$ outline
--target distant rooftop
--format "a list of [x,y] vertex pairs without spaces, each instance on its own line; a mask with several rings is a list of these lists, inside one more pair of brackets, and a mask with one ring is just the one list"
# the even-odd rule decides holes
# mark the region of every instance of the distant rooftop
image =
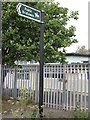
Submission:
[[66,56],[79,56],[86,57],[90,57],[90,54],[86,54],[76,53],[66,53]]

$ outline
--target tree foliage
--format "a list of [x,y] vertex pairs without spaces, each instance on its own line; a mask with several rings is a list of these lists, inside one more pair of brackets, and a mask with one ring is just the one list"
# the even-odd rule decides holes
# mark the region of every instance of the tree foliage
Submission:
[[[16,10],[17,2],[2,2],[2,60],[3,64],[12,64],[17,60],[25,60],[29,61],[33,59],[33,60],[38,61],[40,60],[40,24],[34,21],[18,16],[18,14]],[[77,20],[78,18],[78,11],[71,11],[70,15],[69,13],[69,9],[67,8],[61,7],[59,3],[54,3],[54,1],[50,3],[46,2],[42,3],[43,2],[23,3],[28,5],[39,9],[44,8],[45,10],[45,21],[44,40],[44,62],[55,62],[59,61],[60,62],[64,62],[65,60],[65,50],[62,52],[58,51],[59,48],[63,48],[64,49],[69,46],[73,43],[76,43],[77,41],[75,38],[75,33],[76,29],[75,26],[72,25],[68,28],[67,29],[68,22],[71,19]]]
[[88,51],[85,46],[86,45],[84,45],[80,47],[79,45],[76,51],[76,53],[85,54],[89,53],[88,52]]

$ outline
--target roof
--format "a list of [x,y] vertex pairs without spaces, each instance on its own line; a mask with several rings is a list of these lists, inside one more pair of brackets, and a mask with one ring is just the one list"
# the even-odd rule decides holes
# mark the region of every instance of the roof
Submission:
[[86,54],[76,53],[66,53],[66,56],[79,56],[86,57],[90,57],[90,54]]

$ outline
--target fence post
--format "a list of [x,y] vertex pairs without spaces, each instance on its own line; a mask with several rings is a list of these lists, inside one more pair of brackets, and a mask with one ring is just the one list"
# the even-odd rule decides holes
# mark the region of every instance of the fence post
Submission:
[[15,70],[14,83],[14,99],[16,99],[17,95],[17,68],[15,66]]
[[36,74],[35,87],[35,103],[39,102],[38,101],[38,95],[39,89],[38,88],[39,78],[38,80],[39,76],[38,78],[39,72],[39,66],[37,66],[36,69]]
[[65,65],[63,65],[63,108],[65,111],[65,97],[66,85],[66,78],[65,69]]

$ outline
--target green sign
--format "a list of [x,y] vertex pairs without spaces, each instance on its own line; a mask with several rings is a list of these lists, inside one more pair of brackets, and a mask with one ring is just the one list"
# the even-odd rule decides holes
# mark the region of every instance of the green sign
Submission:
[[26,18],[34,20],[38,22],[41,22],[41,12],[38,10],[34,8],[28,6],[21,3],[20,2],[17,6],[17,10],[19,15]]

